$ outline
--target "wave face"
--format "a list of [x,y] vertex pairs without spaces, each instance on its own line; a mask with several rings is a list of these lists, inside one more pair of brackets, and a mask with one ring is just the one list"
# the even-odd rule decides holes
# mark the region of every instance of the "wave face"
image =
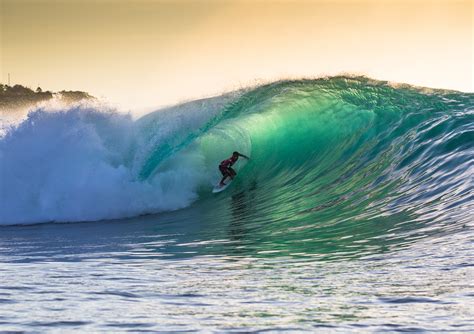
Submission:
[[[201,218],[221,224],[224,220],[246,222],[252,238],[265,241],[269,235],[285,234],[286,250],[295,254],[306,239],[311,247],[330,247],[336,243],[347,251],[359,243],[365,247],[383,247],[376,239],[381,235],[393,235],[394,240],[403,235],[406,240],[459,228],[468,223],[473,210],[474,94],[399,86],[364,78],[335,77],[327,79],[283,81],[210,99],[199,100],[151,113],[135,121],[131,117],[100,108],[78,107],[51,112],[41,109],[31,113],[22,123],[10,128],[0,140],[0,164],[2,179],[0,224],[19,224],[58,221],[85,221],[121,218],[184,208],[194,202],[190,215],[199,213]],[[230,188],[216,196],[209,191],[219,179],[217,164],[235,150],[251,156],[250,162],[238,162],[239,176]]]

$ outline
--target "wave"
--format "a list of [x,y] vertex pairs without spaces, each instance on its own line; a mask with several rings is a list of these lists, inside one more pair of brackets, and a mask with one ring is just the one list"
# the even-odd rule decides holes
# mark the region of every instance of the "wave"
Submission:
[[[468,223],[473,209],[474,94],[393,85],[363,77],[334,77],[314,80],[281,81],[208,99],[198,100],[154,112],[137,120],[104,108],[79,106],[53,111],[39,109],[29,114],[26,120],[8,129],[0,140],[0,171],[2,176],[0,225],[46,222],[69,222],[114,219],[175,210],[194,205],[216,222],[227,219],[243,208],[239,205],[245,202],[245,212],[239,212],[240,219],[256,224],[263,234],[285,231],[287,240],[301,239],[301,230],[315,230],[329,240],[344,226],[344,236],[371,234],[378,229],[403,231],[436,230],[447,224],[462,225]],[[210,193],[211,186],[219,180],[218,163],[236,150],[252,157],[250,161],[237,166],[240,175],[228,190],[216,196]]]

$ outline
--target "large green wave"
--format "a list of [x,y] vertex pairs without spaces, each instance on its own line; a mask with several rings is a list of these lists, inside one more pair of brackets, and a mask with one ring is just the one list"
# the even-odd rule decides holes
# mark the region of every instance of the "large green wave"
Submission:
[[203,166],[218,178],[217,163],[236,149],[251,156],[251,161],[241,165],[237,179],[228,190],[216,196],[210,193],[210,185],[203,184],[199,193],[200,198],[189,213],[192,217],[197,212],[209,223],[214,238],[225,230],[222,226],[231,226],[236,242],[243,246],[234,249],[248,249],[258,244],[259,250],[288,254],[329,254],[339,256],[400,246],[417,239],[463,227],[472,212],[473,187],[472,166],[474,135],[474,95],[465,93],[417,88],[406,85],[395,85],[362,77],[335,77],[324,79],[275,82],[242,92],[194,130],[160,143],[142,166],[141,176],[147,178],[174,154],[198,154],[204,158]]
[[[5,191],[1,193],[0,225],[58,221],[87,221],[117,219],[154,214],[160,226],[168,221],[182,221],[185,228],[181,233],[200,241],[213,241],[192,252],[218,252],[248,254],[335,257],[360,256],[402,247],[422,238],[434,238],[469,226],[474,208],[473,182],[474,128],[474,94],[397,85],[362,77],[334,77],[314,80],[282,81],[229,93],[217,97],[193,101],[151,113],[137,120],[99,107],[77,106],[54,112],[40,109],[29,114],[27,119],[8,130],[0,140],[0,167]],[[226,191],[214,195],[211,191],[220,178],[218,164],[236,150],[252,157],[248,162],[241,160],[236,164],[237,178]]]

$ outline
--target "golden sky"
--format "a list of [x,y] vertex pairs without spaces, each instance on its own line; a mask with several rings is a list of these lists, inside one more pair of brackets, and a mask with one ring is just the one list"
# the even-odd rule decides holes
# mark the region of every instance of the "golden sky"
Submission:
[[374,78],[431,87],[474,91],[473,48],[473,0],[391,0],[235,1],[217,0],[213,1],[93,0],[0,0],[0,60],[1,82],[7,83],[7,74],[11,73],[12,84],[16,83],[53,90],[83,90],[133,109],[148,106],[157,106],[219,93],[258,82],[278,79],[340,74],[345,72],[368,75]]

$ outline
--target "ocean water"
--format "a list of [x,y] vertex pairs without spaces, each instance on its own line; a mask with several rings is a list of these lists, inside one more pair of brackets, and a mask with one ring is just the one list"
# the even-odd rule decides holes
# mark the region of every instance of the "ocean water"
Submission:
[[[314,80],[283,81],[166,108],[136,119],[104,107],[80,105],[55,110],[37,109],[16,124],[3,123],[0,141],[0,331],[37,332],[168,332],[179,331],[232,332],[286,331],[293,332],[395,332],[399,331],[474,332],[474,94],[395,85],[362,77],[334,77]],[[220,179],[217,164],[236,150],[250,156],[251,160],[237,162],[238,177],[226,191],[212,195],[212,186]]]

